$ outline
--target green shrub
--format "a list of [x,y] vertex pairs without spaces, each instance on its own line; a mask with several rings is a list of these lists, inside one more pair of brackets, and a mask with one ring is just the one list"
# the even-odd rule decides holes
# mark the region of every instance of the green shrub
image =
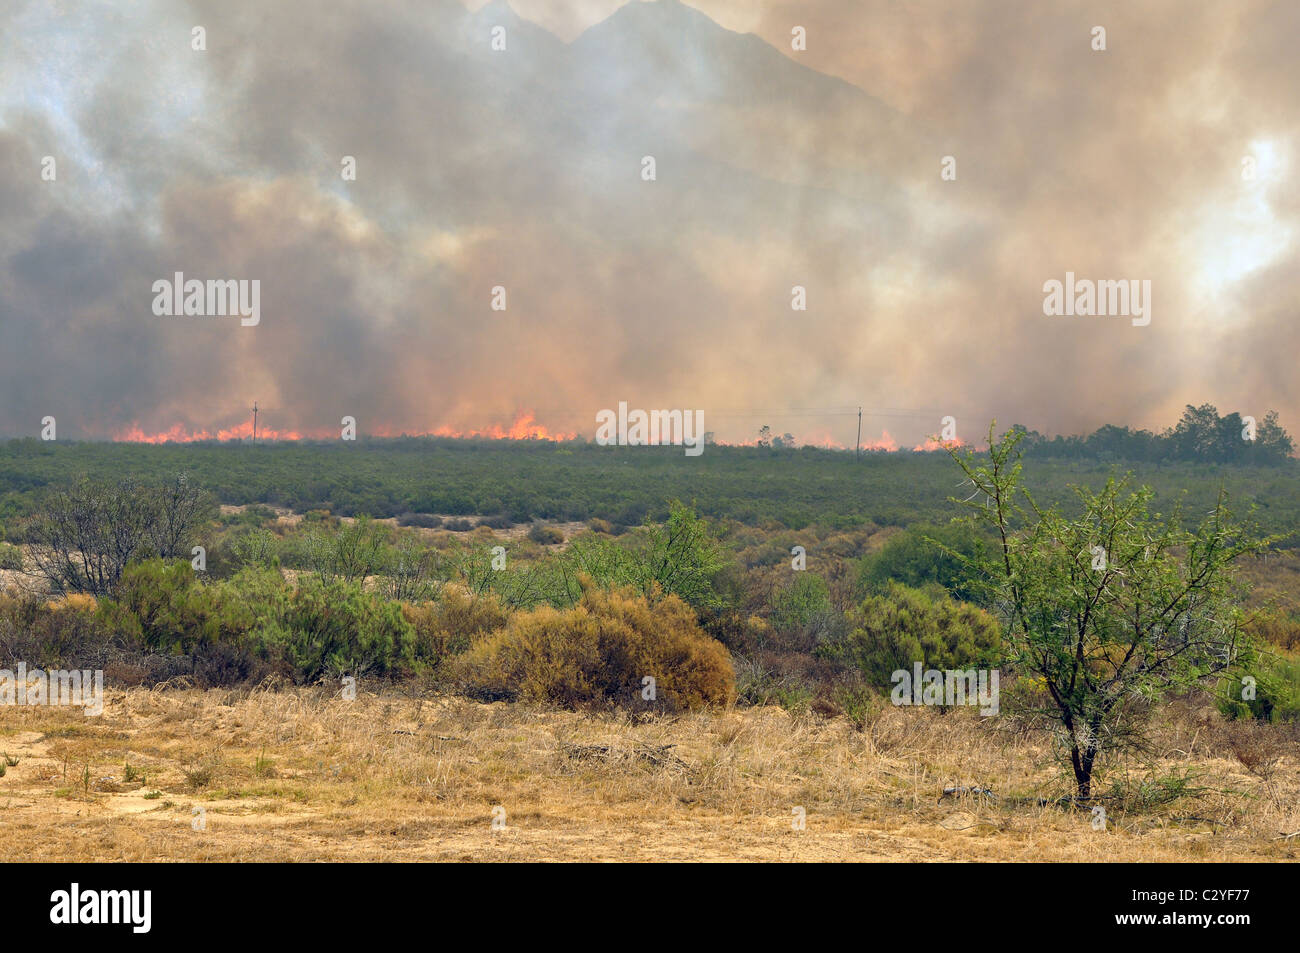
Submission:
[[253,634],[266,658],[285,663],[297,683],[312,683],[326,677],[396,675],[411,672],[414,661],[415,631],[403,616],[401,605],[363,590],[359,583],[339,581],[327,584],[308,577],[291,595],[282,613],[264,615]]
[[111,598],[101,601],[98,614],[105,625],[129,645],[146,652],[166,654],[191,654],[213,643],[237,641],[249,628],[253,619],[248,601],[241,597],[226,599],[224,605],[217,588],[202,584],[189,562],[151,559],[129,565],[124,571]]
[[[1225,716],[1236,719],[1251,719],[1275,722],[1300,720],[1300,658],[1293,658],[1283,655],[1259,653],[1247,666],[1247,671],[1219,680],[1219,709]],[[1252,698],[1243,698],[1245,684],[1243,680],[1246,674],[1255,679]]]
[[461,550],[451,560],[469,592],[477,596],[491,594],[507,609],[531,609],[543,604],[564,608],[575,603],[582,596],[577,574],[567,561],[550,554],[528,561],[510,558],[504,568],[497,568],[494,555],[488,547],[493,541],[488,539],[487,544]]
[[[579,604],[563,611],[546,606],[514,615],[503,629],[477,639],[459,664],[462,685],[472,694],[485,699],[544,701],[568,707],[616,705],[626,707],[652,706],[670,711],[728,703],[734,696],[735,673],[725,648],[702,632],[689,605],[670,595],[653,604],[630,590],[607,592],[587,583]],[[653,703],[642,700],[643,678],[654,677],[657,695]]]
[[776,629],[786,629],[806,626],[832,609],[829,589],[824,579],[813,573],[803,571],[794,574],[790,583],[773,594],[770,621]]
[[327,584],[308,576],[296,590],[274,570],[245,569],[226,582],[202,583],[188,563],[150,560],[127,567],[111,600],[103,600],[98,611],[99,621],[129,647],[144,653],[189,656],[196,666],[203,662],[217,681],[251,671],[253,658],[301,683],[311,683],[328,676],[384,676],[410,673],[414,664],[415,631],[403,616],[400,604],[363,590],[359,583],[338,581]]
[[917,661],[926,669],[946,670],[996,667],[1001,655],[1000,627],[994,617],[983,609],[942,596],[935,598],[922,591],[891,582],[883,595],[871,596],[847,614],[848,633],[825,643],[816,650],[819,656],[859,669],[870,684],[888,690],[893,671],[911,670]]
[[368,517],[362,516],[354,520],[331,527],[323,526],[310,531],[303,537],[303,550],[308,567],[326,583],[359,581],[382,570],[389,533],[389,527],[374,522]]
[[856,677],[837,681],[831,685],[827,695],[823,700],[825,713],[844,717],[858,731],[864,730],[884,708],[886,704],[880,692],[866,682],[855,672]]
[[241,511],[223,514],[216,520],[220,525],[231,527],[240,527],[259,528],[276,522],[278,517],[275,511],[269,507],[259,504],[254,504],[246,507]]
[[5,542],[0,542],[0,570],[21,571],[25,568],[21,548]]
[[599,534],[586,534],[572,541],[565,554],[565,559],[575,575],[579,573],[589,576],[602,588],[632,587],[650,599],[657,593],[676,595],[698,610],[724,608],[717,585],[719,577],[731,564],[730,556],[724,551],[705,520],[692,508],[673,499],[667,521],[662,524],[648,524],[618,541]]
[[859,577],[859,591],[864,595],[883,593],[892,581],[918,589],[927,583],[938,583],[960,600],[979,602],[980,594],[963,561],[954,552],[967,557],[974,557],[984,550],[985,541],[977,530],[964,524],[937,525],[925,523],[910,526],[890,538],[879,552],[862,559]]
[[279,558],[280,548],[280,539],[273,533],[261,527],[233,534],[229,540],[229,553],[236,567],[254,566],[268,568],[276,564]]

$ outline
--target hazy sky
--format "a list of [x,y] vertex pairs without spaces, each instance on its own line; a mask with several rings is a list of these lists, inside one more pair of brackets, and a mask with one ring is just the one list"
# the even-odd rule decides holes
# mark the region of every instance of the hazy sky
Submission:
[[[514,1],[511,6],[454,0],[139,0],[7,0],[0,8],[0,436],[35,434],[50,414],[64,437],[232,431],[258,401],[263,425],[279,432],[334,434],[345,414],[370,433],[489,429],[530,410],[543,427],[592,435],[602,407],[698,408],[721,439],[749,440],[763,423],[809,441],[853,442],[856,406],[865,406],[864,439],[916,443],[952,414],[969,440],[994,417],[1051,432],[1083,432],[1108,422],[1163,428],[1191,401],[1258,416],[1276,408],[1291,431],[1300,430],[1297,159],[1300,5],[1290,0],[1091,2],[878,0]],[[155,316],[153,283],[181,271],[187,278],[260,280],[260,324],[244,328],[237,317]],[[1045,281],[1079,279],[1151,281],[1150,325],[1119,316],[1043,314]],[[807,310],[791,310],[793,286],[806,288]],[[494,286],[506,288],[506,311],[491,310]],[[492,50],[492,27],[504,26],[505,50]],[[344,156],[356,158],[356,180],[341,177]],[[793,28],[804,28],[807,50],[791,49]],[[654,156],[656,179],[643,180],[643,157]],[[941,178],[944,156],[955,159],[956,179]]]

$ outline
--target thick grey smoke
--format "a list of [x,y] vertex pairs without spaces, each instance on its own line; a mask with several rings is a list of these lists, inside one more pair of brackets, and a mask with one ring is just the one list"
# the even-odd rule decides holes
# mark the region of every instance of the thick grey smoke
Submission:
[[[763,423],[804,438],[853,442],[851,417],[778,416],[783,408],[914,408],[920,415],[867,420],[864,439],[886,428],[905,446],[937,430],[940,414],[957,416],[960,435],[975,439],[990,418],[1076,433],[1109,422],[1159,427],[1202,400],[1300,427],[1300,384],[1289,366],[1297,349],[1297,60],[1300,8],[1291,2],[1153,3],[725,0],[561,3],[551,0],[496,2],[473,12],[454,0],[70,2],[9,2],[0,9],[0,435],[32,434],[53,414],[62,437],[224,431],[243,424],[255,399],[273,431],[329,434],[350,414],[365,432],[464,430],[506,425],[525,408],[550,430],[594,433],[596,411],[618,405],[698,408],[721,439],[749,440]],[[1069,272],[1091,279],[1150,279],[1153,321],[1043,314],[1043,283]],[[152,284],[174,276],[261,280],[261,319],[155,316]],[[791,310],[793,286],[806,287],[807,311]],[[506,287],[507,310],[491,310],[493,287]],[[956,180],[940,179],[943,157],[955,157]],[[790,48],[795,26],[806,29],[807,51]],[[1093,27],[1106,28],[1106,51],[1093,50]],[[356,158],[356,180],[341,177],[344,156]],[[655,157],[655,181],[643,180],[643,156]],[[58,178],[43,180],[44,157],[54,157]],[[505,51],[491,49],[496,26],[504,27]]]

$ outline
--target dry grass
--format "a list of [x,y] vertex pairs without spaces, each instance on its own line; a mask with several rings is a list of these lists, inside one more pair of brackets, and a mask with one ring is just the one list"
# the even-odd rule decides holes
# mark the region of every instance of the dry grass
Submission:
[[[730,710],[639,721],[517,705],[480,705],[460,699],[363,694],[352,703],[319,691],[130,690],[108,693],[104,716],[88,719],[78,709],[0,708],[0,750],[8,755],[0,787],[0,860],[161,860],[891,860],[1293,860],[1300,856],[1300,818],[1300,771],[1293,744],[1275,761],[1270,747],[1259,778],[1234,757],[1216,714],[1169,708],[1153,734],[1161,771],[1194,769],[1193,793],[1135,811],[1109,801],[1107,831],[1093,830],[1090,812],[1038,802],[1043,794],[1063,793],[1041,740],[968,713],[889,708],[866,729],[771,708]],[[998,798],[941,797],[944,787],[991,787]],[[794,807],[806,809],[806,830],[792,830]],[[495,806],[505,809],[505,830],[491,830]]]

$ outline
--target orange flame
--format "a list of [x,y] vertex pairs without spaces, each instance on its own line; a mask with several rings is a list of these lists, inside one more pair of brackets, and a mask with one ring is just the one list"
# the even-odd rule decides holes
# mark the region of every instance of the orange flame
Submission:
[[[553,430],[538,422],[532,410],[520,410],[508,426],[496,424],[480,429],[458,429],[444,425],[431,430],[414,431],[389,427],[379,427],[362,432],[374,437],[427,436],[463,439],[568,441],[580,438],[577,432]],[[111,439],[118,442],[154,444],[208,441],[249,440],[252,436],[252,421],[246,420],[228,429],[191,431],[178,424],[164,431],[146,432],[137,422],[115,432]],[[257,434],[259,441],[296,441],[306,439],[329,439],[338,435],[338,431],[322,430],[307,432],[279,430],[259,425]],[[831,437],[829,431],[820,430],[796,441],[796,445],[843,451],[853,449]],[[900,445],[885,429],[878,440],[864,442],[861,446],[864,451],[897,452]],[[912,448],[915,452],[926,452],[967,445],[963,440],[940,441],[933,436]],[[755,438],[747,441],[716,441],[720,446],[755,447],[759,441]]]
[[541,440],[556,441],[575,440],[579,435],[575,432],[565,432],[553,431],[537,422],[533,411],[520,411],[507,429],[496,423],[486,429],[460,431],[446,426],[438,428],[427,435],[443,437],[520,440]]
[[[252,421],[247,421],[229,429],[219,429],[215,433],[205,430],[193,431],[187,430],[178,423],[167,430],[150,433],[143,430],[137,422],[116,432],[112,437],[113,441],[152,444],[159,444],[173,442],[178,443],[213,440],[240,440],[252,438]],[[304,435],[296,431],[281,431],[258,426],[258,440],[302,440]]]
[[[519,411],[508,428],[497,424],[482,430],[456,430],[446,426],[424,431],[412,431],[383,427],[368,431],[369,435],[382,438],[401,436],[432,436],[468,439],[544,440],[557,441],[577,439],[577,433],[553,431],[537,422],[532,411]],[[215,440],[246,440],[252,438],[252,421],[247,420],[229,429],[190,431],[178,423],[165,431],[147,432],[137,422],[114,433],[113,441],[153,444],[176,443]],[[327,439],[337,435],[337,431],[317,431],[306,434],[292,430],[280,430],[259,426],[257,433],[258,441],[295,441],[305,439]]]
[[807,446],[821,449],[843,451],[851,448],[832,437],[827,429],[820,429],[812,432],[807,436],[797,441],[800,446]]
[[876,441],[869,441],[862,444],[862,450],[872,451],[895,452],[899,449],[897,443],[887,430],[882,430],[882,435],[880,439]]
[[931,452],[969,446],[966,442],[958,438],[946,441],[940,440],[932,435],[913,448],[913,452]]

